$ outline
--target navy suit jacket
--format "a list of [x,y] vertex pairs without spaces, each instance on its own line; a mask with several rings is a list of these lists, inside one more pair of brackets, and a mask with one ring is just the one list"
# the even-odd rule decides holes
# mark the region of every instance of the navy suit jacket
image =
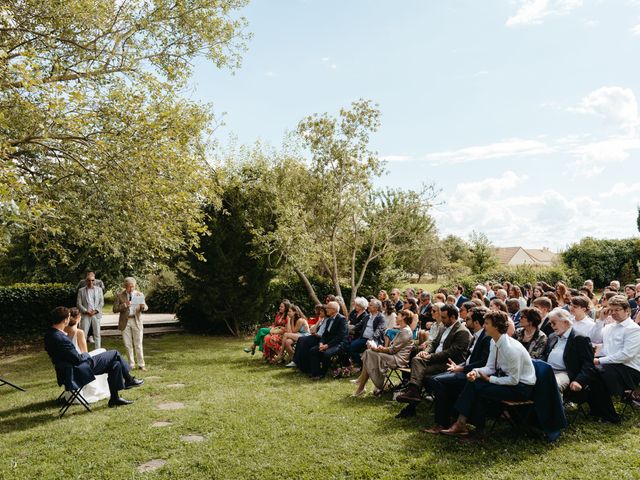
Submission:
[[[327,323],[328,327],[324,332],[321,338],[321,343],[326,344],[331,348],[334,347],[339,346],[346,343],[348,335],[348,328],[346,318],[340,314],[337,313],[331,324]],[[327,322],[331,322],[330,317],[324,321]]]
[[46,333],[44,337],[45,349],[49,355],[56,371],[58,385],[64,385],[66,389],[70,389],[75,390],[83,387],[95,379],[92,369],[92,365],[93,361],[90,355],[86,353],[78,353],[73,343],[64,332],[52,327]]
[[462,305],[464,303],[469,300],[468,297],[466,297],[463,295],[462,294],[456,302],[456,307],[460,308]]
[[491,337],[487,335],[484,329],[483,329],[474,345],[470,357],[469,365],[464,365],[464,372],[465,374],[476,368],[481,368],[486,366],[490,351]]
[[[570,381],[577,381],[583,388],[589,384],[590,374],[594,369],[593,361],[594,357],[594,352],[589,338],[576,334],[573,328],[569,334],[563,355],[563,358]],[[558,337],[555,333],[550,335],[542,358],[546,361],[552,350],[558,341]]]

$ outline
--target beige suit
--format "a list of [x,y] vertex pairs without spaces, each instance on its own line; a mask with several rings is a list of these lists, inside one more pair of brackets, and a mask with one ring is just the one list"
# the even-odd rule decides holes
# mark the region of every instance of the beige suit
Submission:
[[[129,308],[126,304],[129,300],[129,294],[125,289],[115,296],[113,307],[113,313],[119,313],[118,329],[122,331],[123,341],[127,350],[128,359],[132,369],[136,364],[136,359],[139,367],[145,367],[142,342],[143,338],[143,323],[141,317],[141,312],[149,308],[145,305],[136,306],[132,316]],[[134,290],[131,292],[131,296],[142,295],[140,291]]]

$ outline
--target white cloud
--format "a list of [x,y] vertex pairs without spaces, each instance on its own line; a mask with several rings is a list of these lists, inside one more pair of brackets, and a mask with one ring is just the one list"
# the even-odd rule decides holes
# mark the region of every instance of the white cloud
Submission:
[[554,149],[544,143],[537,140],[516,139],[509,139],[499,142],[486,145],[474,146],[452,151],[437,152],[429,154],[425,157],[435,165],[461,163],[496,158],[523,156],[539,155],[551,153]]
[[584,114],[592,114],[597,115],[612,123],[617,124],[624,128],[631,129],[635,128],[640,122],[640,118],[638,110],[638,103],[635,94],[631,89],[618,86],[605,86],[593,91],[583,98],[578,106],[569,110]]
[[540,24],[545,17],[552,15],[565,15],[582,6],[584,0],[525,0],[521,2],[520,7],[514,16],[508,18],[506,22],[506,27],[516,27],[524,25]]
[[632,194],[636,193],[640,193],[640,184],[627,184],[624,182],[619,182],[612,186],[610,191],[599,194],[600,197],[604,198],[619,197],[623,197]]
[[573,171],[576,176],[593,177],[602,173],[609,163],[619,163],[629,158],[632,151],[640,149],[640,138],[632,137],[611,137],[604,140],[592,142],[584,144],[574,145],[569,151],[576,159],[572,166]]
[[631,31],[632,35],[636,36],[640,36],[640,24],[638,24],[631,28]]

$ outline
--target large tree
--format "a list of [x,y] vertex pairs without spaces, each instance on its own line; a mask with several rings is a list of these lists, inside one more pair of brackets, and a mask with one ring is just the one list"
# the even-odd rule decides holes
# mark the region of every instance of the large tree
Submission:
[[0,241],[5,246],[18,235],[34,256],[53,265],[81,269],[77,259],[84,257],[120,270],[137,270],[165,259],[170,252],[195,245],[204,225],[200,204],[206,200],[215,202],[217,195],[208,183],[207,140],[213,120],[210,107],[186,100],[180,93],[191,73],[191,61],[197,56],[205,56],[219,67],[237,67],[246,37],[243,18],[233,18],[233,11],[245,5],[246,0],[9,0],[0,7],[0,205]]

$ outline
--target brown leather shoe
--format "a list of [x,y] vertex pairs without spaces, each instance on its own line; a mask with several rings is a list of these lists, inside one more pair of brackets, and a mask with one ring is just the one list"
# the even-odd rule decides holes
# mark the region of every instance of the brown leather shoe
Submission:
[[460,422],[456,421],[449,429],[441,430],[442,434],[454,436],[465,436],[469,434],[468,428]]
[[419,391],[416,387],[410,386],[406,391],[401,393],[396,396],[396,401],[403,403],[420,403],[422,399]]

